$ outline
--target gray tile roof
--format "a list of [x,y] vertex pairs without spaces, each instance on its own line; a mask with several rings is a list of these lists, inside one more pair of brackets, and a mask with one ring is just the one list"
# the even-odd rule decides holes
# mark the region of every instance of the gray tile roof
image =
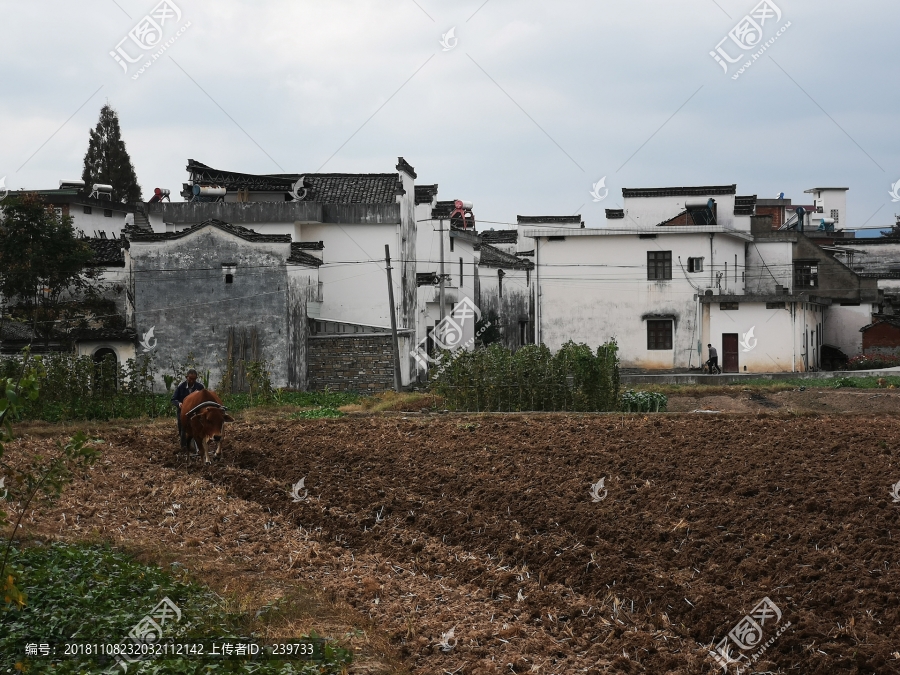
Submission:
[[230,192],[245,188],[251,191],[290,192],[293,185],[303,176],[307,192],[303,201],[340,204],[395,204],[397,194],[402,194],[402,185],[397,173],[375,174],[329,174],[321,173],[256,175],[215,169],[189,158],[187,168],[194,181],[226,187]]
[[23,341],[28,341],[36,338],[30,326],[20,322],[12,321],[6,317],[0,324],[0,340]]
[[693,196],[731,195],[736,194],[736,184],[728,186],[705,186],[683,187],[645,188],[639,188],[635,189],[623,188],[623,197],[670,197]]
[[438,192],[438,187],[437,183],[432,185],[415,185],[415,201],[416,205],[427,203],[431,203]]
[[124,249],[127,242],[120,239],[88,238],[84,240],[90,247],[95,255],[91,265],[95,266],[118,267],[125,267],[125,262]]
[[482,243],[480,247],[481,255],[479,265],[507,269],[516,269],[529,270],[534,268],[534,264],[530,261],[521,259],[513,255],[504,252],[487,243]]
[[488,230],[480,233],[481,241],[488,244],[509,243],[517,243],[518,237],[518,230]]
[[216,220],[209,220],[180,231],[169,233],[149,233],[142,230],[126,228],[126,232],[132,242],[146,242],[163,241],[179,239],[206,227],[214,227],[250,242],[271,243],[291,243],[291,238],[290,234],[280,235],[268,235],[260,234],[250,229]]
[[580,227],[582,222],[581,214],[569,216],[529,216],[517,215],[517,222],[520,224],[562,224],[575,225]]
[[300,264],[308,266],[317,267],[322,265],[323,261],[315,256],[306,252],[303,248],[304,242],[295,242],[291,244],[291,253],[287,261],[288,263],[295,264]]
[[750,196],[736,196],[735,199],[734,215],[749,215],[751,216],[755,214],[755,208],[757,200],[757,195]]

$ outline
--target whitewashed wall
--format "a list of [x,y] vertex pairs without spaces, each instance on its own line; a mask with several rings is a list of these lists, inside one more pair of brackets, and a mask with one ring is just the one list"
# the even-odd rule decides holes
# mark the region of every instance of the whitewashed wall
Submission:
[[[709,312],[708,328],[704,331],[703,346],[703,362],[708,358],[706,345],[711,343],[718,351],[720,367],[724,364],[723,333],[734,333],[738,334],[738,372],[805,372],[807,362],[811,367],[818,365],[819,351],[816,336],[823,327],[824,317],[822,308],[816,305],[786,301],[784,309],[766,309],[766,302],[740,302],[738,310],[722,310],[719,303],[715,302],[703,308]],[[753,336],[748,335],[752,328]]]
[[[742,294],[745,286],[739,273],[736,281],[731,273],[735,254],[740,262],[744,257],[744,238],[720,232],[713,235],[711,255],[709,232],[671,232],[676,228],[656,229],[656,239],[640,239],[637,232],[629,234],[604,234],[603,230],[558,230],[548,233],[554,236],[566,235],[565,241],[549,241],[547,230],[525,229],[526,236],[539,237],[534,278],[538,286],[536,339],[554,350],[570,339],[596,347],[613,337],[618,340],[622,366],[647,370],[698,367],[696,345],[701,333],[698,321],[700,313],[695,296],[714,284],[715,271],[724,271],[724,262],[730,263],[726,292]],[[647,315],[670,315],[675,317],[672,351],[647,350]],[[647,251],[671,250],[673,258],[673,279],[666,281],[647,280]],[[686,273],[688,257],[705,257],[704,272]]]
[[625,227],[654,227],[676,216],[685,210],[685,200],[692,201],[699,201],[711,198],[716,201],[717,222],[719,226],[749,231],[749,217],[734,217],[735,195],[710,195],[706,197],[701,196],[645,197],[627,197],[622,200],[625,214],[625,220],[608,221],[611,227],[615,227],[616,222]]
[[791,293],[793,288],[793,243],[789,241],[756,241],[747,245],[746,266],[746,292],[758,294],[776,294],[776,285],[781,285]]
[[871,316],[873,311],[877,310],[877,306],[873,309],[873,305],[869,303],[861,303],[855,306],[841,305],[835,302],[826,310],[825,331],[825,343],[838,347],[846,354],[851,357],[862,353],[862,334],[860,329],[871,322]]

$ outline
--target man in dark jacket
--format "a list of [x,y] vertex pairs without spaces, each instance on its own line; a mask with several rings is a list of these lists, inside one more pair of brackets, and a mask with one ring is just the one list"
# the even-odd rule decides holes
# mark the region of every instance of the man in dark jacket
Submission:
[[712,374],[714,370],[718,368],[718,354],[716,349],[710,344],[708,344],[708,350],[709,358],[708,362],[710,367],[710,374]]
[[197,380],[198,374],[194,368],[187,371],[186,380],[177,386],[171,400],[177,409],[177,420],[179,436],[182,448],[186,447],[185,439],[183,434],[181,418],[181,412],[182,404],[189,394],[205,389],[203,384]]

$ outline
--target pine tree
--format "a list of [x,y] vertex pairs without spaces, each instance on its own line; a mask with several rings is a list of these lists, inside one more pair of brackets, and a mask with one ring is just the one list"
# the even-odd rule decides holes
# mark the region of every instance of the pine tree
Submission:
[[118,115],[111,105],[107,104],[102,108],[97,126],[90,133],[89,147],[84,158],[84,166],[82,179],[85,183],[85,190],[89,192],[94,183],[113,185],[112,201],[130,203],[142,200],[141,188],[138,183],[134,168],[124,142],[121,137]]

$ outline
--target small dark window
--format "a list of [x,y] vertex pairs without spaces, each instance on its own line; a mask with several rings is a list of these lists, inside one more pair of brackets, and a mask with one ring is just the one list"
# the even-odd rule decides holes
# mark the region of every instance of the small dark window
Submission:
[[454,245],[455,239],[454,237],[450,237],[450,251],[453,252],[454,250]]
[[672,255],[671,251],[651,251],[647,253],[648,269],[648,280],[672,280]]
[[653,239],[657,238],[657,234],[639,234],[639,239]]
[[464,266],[463,259],[461,256],[459,259],[459,284],[461,288],[463,286],[464,276]]
[[90,206],[83,206],[83,213],[86,214],[91,214],[92,212],[92,207]]
[[783,302],[766,302],[766,309],[786,309],[786,304]]
[[729,310],[739,310],[739,303],[735,302],[721,302],[720,305],[720,310],[726,311]]
[[234,275],[229,273],[228,272],[225,276],[225,283],[227,284],[231,284],[233,283]]
[[500,268],[498,271],[498,294],[501,299],[503,296],[503,277],[505,276],[505,272]]
[[526,286],[529,287],[530,287],[530,269],[526,269]]
[[688,273],[697,273],[703,271],[703,257],[688,257]]
[[673,341],[672,327],[674,323],[670,320],[647,320],[648,350],[671,350]]
[[798,288],[818,288],[818,261],[794,261],[794,285]]
[[110,209],[104,209],[104,217],[109,217],[110,219],[113,215],[113,211]]
[[550,241],[563,241],[565,240],[565,236],[549,236],[548,239]]

